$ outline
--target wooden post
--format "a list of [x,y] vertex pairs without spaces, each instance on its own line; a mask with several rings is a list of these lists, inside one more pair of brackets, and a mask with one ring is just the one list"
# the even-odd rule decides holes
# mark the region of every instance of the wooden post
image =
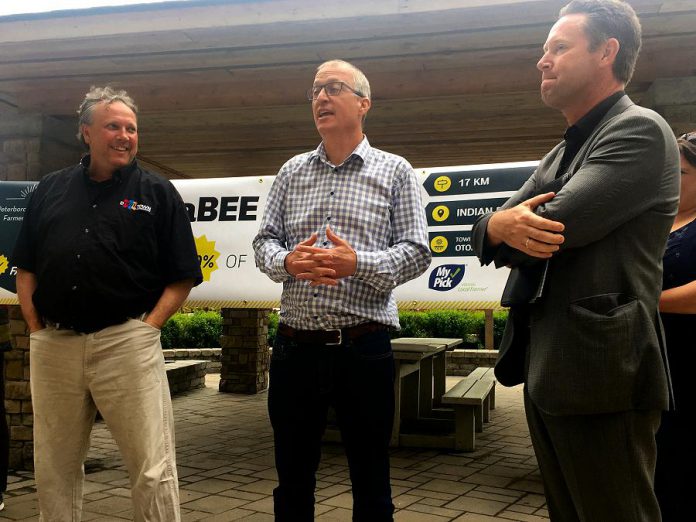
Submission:
[[484,311],[485,313],[485,350],[494,350],[494,327],[493,310],[488,309]]

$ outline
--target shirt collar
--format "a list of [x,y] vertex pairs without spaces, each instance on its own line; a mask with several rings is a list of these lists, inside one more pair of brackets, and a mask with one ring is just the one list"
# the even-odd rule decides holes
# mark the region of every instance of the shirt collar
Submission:
[[[363,139],[346,159],[342,164],[348,163],[350,161],[355,157],[359,158],[364,163],[365,163],[372,149],[366,136],[363,134]],[[323,141],[315,150],[310,153],[307,161],[309,163],[317,159],[325,163],[330,163],[326,155],[324,144]]]
[[622,90],[611,95],[600,102],[574,124],[565,131],[564,138],[568,141],[583,141],[590,136],[600,122],[618,100],[624,96],[625,92]]
[[[111,180],[117,184],[121,182],[123,178],[138,168],[137,162],[138,161],[134,159],[130,164],[115,171],[112,176]],[[91,155],[88,153],[83,156],[80,160],[80,164],[83,170],[83,173],[86,181],[93,182],[89,176],[88,171],[91,160]]]

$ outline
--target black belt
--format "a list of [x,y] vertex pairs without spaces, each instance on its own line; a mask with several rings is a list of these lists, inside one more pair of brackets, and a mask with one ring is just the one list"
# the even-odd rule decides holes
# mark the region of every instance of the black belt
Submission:
[[300,330],[282,323],[278,325],[278,333],[284,336],[292,339],[299,343],[308,344],[341,345],[345,340],[353,340],[363,335],[374,332],[388,330],[390,326],[372,321],[353,326],[340,329],[314,330]]
[[118,324],[122,324],[130,319],[143,320],[147,317],[148,313],[144,313],[137,316],[128,317],[119,322],[108,324],[102,327],[95,330],[94,329],[90,329],[86,331],[82,329],[78,328],[71,324],[66,322],[56,322],[46,318],[43,318],[42,321],[45,326],[53,328],[57,330],[71,330],[82,333],[92,333],[108,327],[113,326]]

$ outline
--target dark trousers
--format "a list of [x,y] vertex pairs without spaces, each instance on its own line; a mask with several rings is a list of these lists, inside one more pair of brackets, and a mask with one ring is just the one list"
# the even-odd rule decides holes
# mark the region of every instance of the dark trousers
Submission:
[[9,432],[6,419],[5,400],[5,383],[4,352],[0,349],[0,493],[6,491],[7,485],[7,479],[9,460]]
[[696,465],[696,450],[694,450],[694,436],[691,424],[694,419],[694,408],[690,407],[682,410],[663,412],[661,425],[657,435],[657,463],[655,479],[655,489],[662,513],[662,522],[683,522],[694,519],[693,496],[696,492],[696,477],[693,470]]
[[631,411],[590,415],[570,415],[552,416],[540,411],[529,397],[525,388],[524,397],[525,409],[533,445],[543,480],[549,514],[551,522],[660,522],[660,513],[653,487],[656,453],[655,435],[660,422],[660,411]]
[[334,407],[347,456],[353,491],[353,521],[392,521],[393,517],[389,469],[389,444],[394,412],[394,364],[388,331],[370,333],[338,346],[299,344],[281,335],[276,336],[271,361],[268,407],[274,434],[276,467],[279,483],[274,492],[275,520],[299,522],[313,520],[316,478],[321,452],[321,441],[326,426],[328,406]]

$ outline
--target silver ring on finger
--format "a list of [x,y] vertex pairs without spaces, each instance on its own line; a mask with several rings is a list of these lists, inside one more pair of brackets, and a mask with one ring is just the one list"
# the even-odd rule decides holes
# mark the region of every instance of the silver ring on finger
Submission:
[[529,249],[529,242],[531,238],[529,236],[526,240],[525,244],[525,248]]

